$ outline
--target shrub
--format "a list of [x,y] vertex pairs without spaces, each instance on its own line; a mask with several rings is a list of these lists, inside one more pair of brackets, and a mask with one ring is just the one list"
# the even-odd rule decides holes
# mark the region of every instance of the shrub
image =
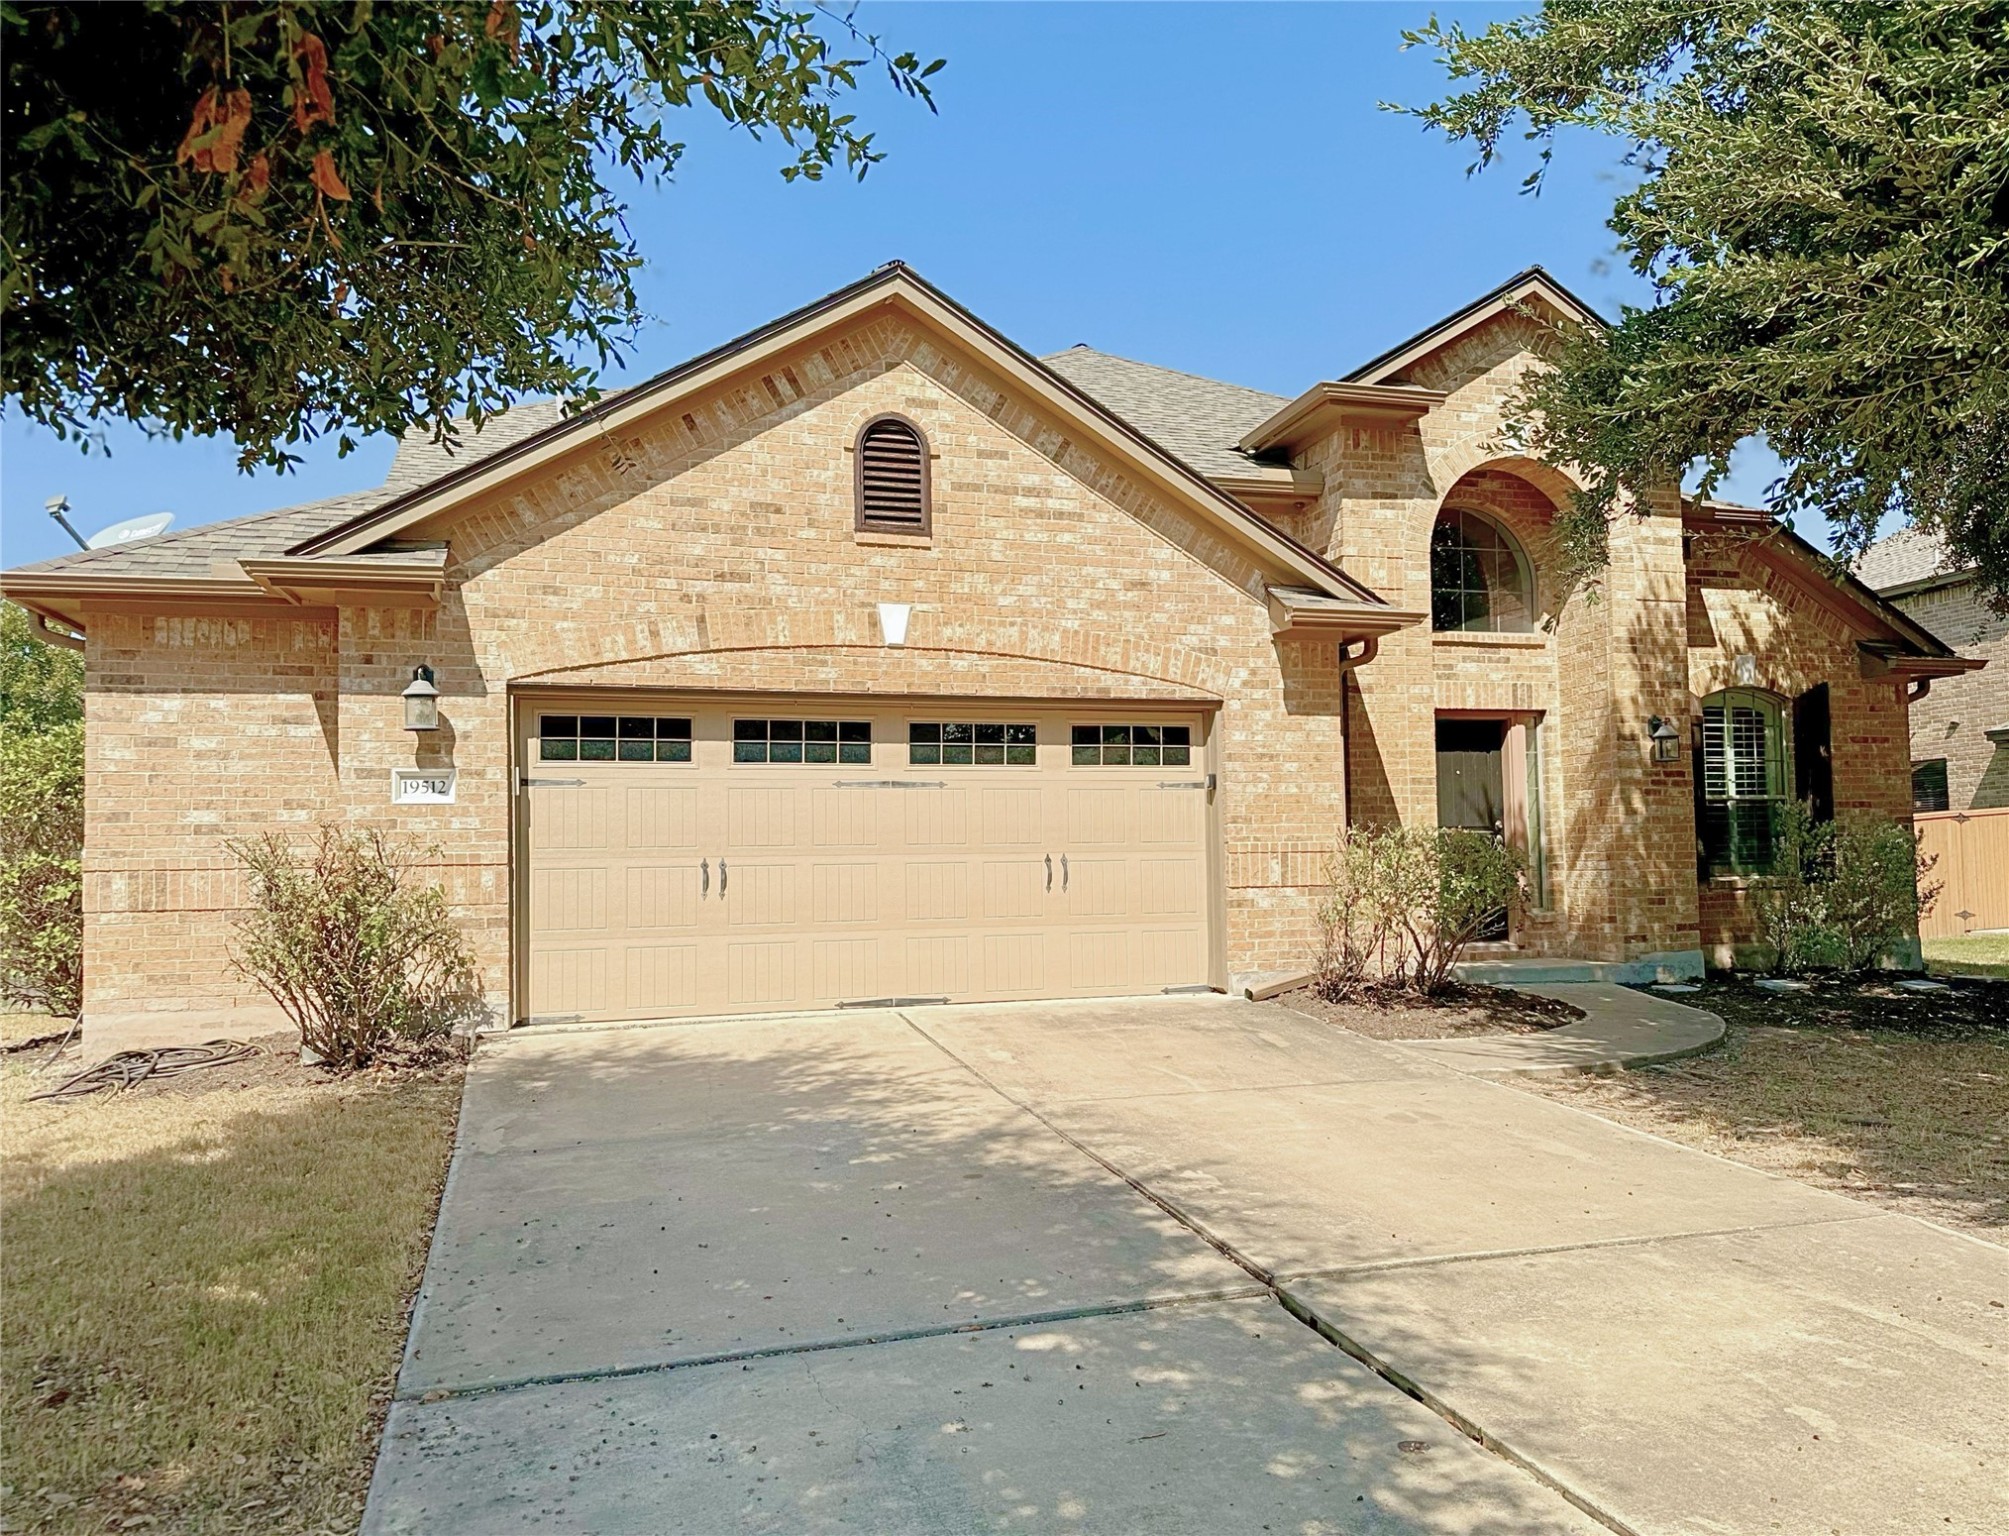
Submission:
[[13,1005],[44,1009],[61,1016],[75,1016],[81,1005],[82,962],[83,726],[74,721],[31,732],[10,721],[0,732],[0,993]]
[[1925,883],[1933,861],[1920,852],[1913,833],[1901,823],[1878,815],[1849,815],[1833,822],[1815,822],[1805,807],[1796,803],[1783,806],[1776,824],[1773,869],[1753,886],[1751,899],[1761,942],[1770,953],[1772,970],[1787,974],[1820,969],[1868,970],[1893,948],[1916,936],[1917,919],[1937,895],[1938,885]]
[[1525,856],[1496,836],[1472,830],[1438,829],[1431,842],[1435,874],[1432,890],[1434,901],[1412,915],[1410,934],[1415,953],[1414,985],[1427,996],[1439,992],[1451,978],[1452,968],[1465,949],[1492,920],[1513,909],[1520,897],[1525,869]]
[[1841,963],[1853,971],[1871,968],[1890,951],[1916,938],[1918,918],[1930,909],[1940,890],[1938,882],[1927,883],[1935,858],[1922,853],[1913,830],[1900,822],[1877,816],[1848,816],[1834,824],[1830,873],[1824,888],[1826,922],[1841,950]]
[[471,1029],[481,1014],[475,963],[438,886],[414,883],[410,848],[374,830],[354,833],[323,825],[312,848],[303,856],[275,833],[229,845],[250,874],[249,908],[238,921],[233,962],[238,971],[265,988],[299,1029],[304,1047],[338,1069],[361,1068],[397,1045],[441,1046],[455,1029]]
[[1350,828],[1329,863],[1329,886],[1316,911],[1323,937],[1313,985],[1325,996],[1336,999],[1378,988],[1409,988],[1428,995],[1443,989],[1459,956],[1491,919],[1518,902],[1525,862],[1521,854],[1489,834],[1458,829],[1397,828]]
[[1400,826],[1351,828],[1328,861],[1328,887],[1316,911],[1323,937],[1314,977],[1315,988],[1329,1000],[1358,995],[1378,985],[1401,986],[1407,978],[1407,913],[1426,900],[1432,875],[1422,840]]

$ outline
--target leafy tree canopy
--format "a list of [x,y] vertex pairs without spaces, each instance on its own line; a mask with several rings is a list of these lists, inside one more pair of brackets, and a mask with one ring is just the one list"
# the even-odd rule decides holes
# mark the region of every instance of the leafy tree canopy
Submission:
[[17,736],[37,734],[82,721],[83,656],[75,650],[49,645],[36,636],[28,612],[11,602],[0,601],[0,735]]
[[527,393],[590,397],[593,374],[627,348],[642,317],[631,280],[640,259],[609,181],[667,175],[684,148],[664,128],[667,109],[704,105],[755,135],[774,132],[793,153],[781,174],[814,179],[837,166],[861,176],[882,154],[839,103],[866,67],[883,67],[900,90],[926,101],[935,63],[888,52],[843,16],[787,7],[787,0],[168,0],[119,5],[0,0],[5,89],[0,226],[0,365],[6,393],[32,421],[87,440],[94,417],[122,416],[174,434],[234,436],[245,464],[291,462],[285,446],[338,431],[345,452],[357,435],[480,417]]
[[1701,458],[1707,495],[1720,480],[1737,441],[1762,433],[1790,467],[1768,496],[1779,515],[1819,509],[1837,524],[1837,556],[1864,548],[1891,512],[1941,535],[2002,599],[2009,599],[2009,112],[2009,4],[1988,0],[1548,0],[1537,15],[1495,23],[1476,33],[1432,22],[1404,40],[1436,48],[1457,91],[1415,115],[1478,148],[1478,168],[1495,162],[1517,124],[1538,150],[1526,187],[1538,190],[1559,129],[1590,128],[1625,139],[1640,182],[1618,201],[1610,224],[1635,269],[1655,282],[1656,302],[1603,329],[1559,337],[1557,370],[1532,376],[1520,399],[1520,427],[1547,457],[1581,467],[1590,488],[1564,520],[1565,548],[1578,575],[1598,568],[1623,485],[1666,484]]

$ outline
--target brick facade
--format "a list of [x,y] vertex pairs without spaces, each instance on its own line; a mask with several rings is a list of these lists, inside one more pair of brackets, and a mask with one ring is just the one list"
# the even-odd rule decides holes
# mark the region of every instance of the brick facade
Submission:
[[1990,740],[1987,731],[2009,729],[2009,615],[1995,611],[1984,601],[1978,583],[1971,578],[1951,580],[1892,597],[1899,607],[1961,654],[1990,662],[1983,671],[1935,681],[1926,697],[1913,703],[1910,713],[1910,756],[1913,761],[1946,760],[1949,810],[1971,810],[2009,806],[2009,743]]
[[[518,1015],[511,951],[512,690],[571,687],[1179,701],[1211,712],[1223,974],[1299,966],[1311,955],[1326,853],[1347,820],[1435,824],[1437,712],[1497,711],[1535,722],[1547,900],[1514,934],[1521,951],[1687,967],[1700,948],[1727,953],[1747,928],[1735,891],[1697,888],[1690,760],[1651,762],[1648,716],[1687,721],[1735,654],[1758,655],[1765,685],[1789,693],[1820,679],[1833,685],[1837,803],[1906,813],[1903,685],[1862,680],[1852,634],[1813,599],[1777,590],[1732,547],[1695,556],[1674,497],[1647,502],[1613,529],[1611,568],[1595,592],[1555,590],[1543,543],[1570,480],[1497,445],[1503,406],[1540,345],[1532,323],[1511,314],[1475,327],[1417,363],[1407,381],[1448,396],[1416,422],[1343,422],[1295,455],[1324,492],[1278,525],[1404,610],[1428,611],[1430,529],[1446,506],[1487,512],[1529,553],[1543,625],[1524,635],[1432,634],[1426,622],[1386,635],[1373,662],[1343,674],[1333,642],[1273,634],[1262,567],[1251,552],[978,355],[885,311],[813,333],[761,366],[688,396],[624,434],[580,433],[562,455],[399,536],[448,546],[441,599],[339,607],[88,602],[87,1022],[96,1042],[199,1037],[276,1021],[269,1004],[229,972],[229,926],[244,897],[229,841],[328,818],[416,835],[475,942],[493,1019]],[[933,537],[901,541],[854,533],[850,446],[861,423],[891,410],[919,424],[933,454]],[[457,804],[393,808],[388,783],[394,766],[456,766]],[[419,661],[436,668],[444,727],[431,738],[403,731],[399,693]],[[876,603],[913,605],[906,649],[880,644]]]

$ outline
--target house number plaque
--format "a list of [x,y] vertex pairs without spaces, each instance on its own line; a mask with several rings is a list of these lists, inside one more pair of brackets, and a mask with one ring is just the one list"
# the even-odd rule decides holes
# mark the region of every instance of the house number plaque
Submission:
[[392,804],[450,804],[455,802],[457,770],[452,768],[434,769],[400,769],[392,769],[391,798]]

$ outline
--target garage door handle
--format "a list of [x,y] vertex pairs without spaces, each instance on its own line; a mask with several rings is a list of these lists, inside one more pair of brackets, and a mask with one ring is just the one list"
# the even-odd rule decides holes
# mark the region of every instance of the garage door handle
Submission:
[[701,899],[708,897],[710,884],[710,873],[708,860],[701,860]]
[[1067,857],[1064,853],[1061,857],[1062,889],[1064,894],[1068,889],[1069,881],[1069,867]]
[[728,880],[727,860],[722,856],[720,861],[719,874],[720,893],[722,901],[726,896]]
[[1045,888],[1049,893],[1053,887],[1053,858],[1050,854],[1045,856]]

